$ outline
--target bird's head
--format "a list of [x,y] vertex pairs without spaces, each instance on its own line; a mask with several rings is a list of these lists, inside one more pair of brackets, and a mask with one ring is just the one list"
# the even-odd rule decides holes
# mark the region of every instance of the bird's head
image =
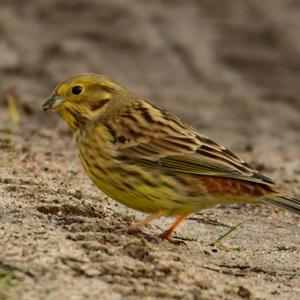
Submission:
[[[80,74],[67,79],[57,86],[52,94],[43,105],[43,111],[52,110],[57,111],[73,130],[76,130],[82,126],[96,120],[100,120],[110,108],[120,102],[118,98],[123,98],[122,95],[128,91],[115,83],[112,82],[102,75],[92,74]],[[116,102],[113,104],[110,102]]]

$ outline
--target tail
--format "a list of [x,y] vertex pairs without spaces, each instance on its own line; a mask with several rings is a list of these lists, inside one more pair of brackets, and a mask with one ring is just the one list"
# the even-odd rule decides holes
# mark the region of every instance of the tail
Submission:
[[284,208],[297,214],[300,214],[300,200],[289,196],[278,194],[273,195],[267,196],[263,199],[261,200],[266,203],[267,203]]

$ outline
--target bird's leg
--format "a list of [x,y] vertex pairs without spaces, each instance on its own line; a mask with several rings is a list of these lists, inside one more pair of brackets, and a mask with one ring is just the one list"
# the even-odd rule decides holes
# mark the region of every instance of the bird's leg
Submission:
[[[132,234],[141,233],[145,235],[152,236],[154,236],[153,235],[145,233],[141,230],[142,227],[154,220],[159,218],[164,215],[160,212],[158,212],[150,215],[144,219],[137,223],[129,227],[128,232],[128,233]],[[188,215],[179,215],[181,216],[176,217],[175,221],[171,224],[169,228],[159,235],[160,238],[165,239],[174,244],[184,244],[186,245],[184,241],[174,239],[170,236],[175,229],[187,216]]]
[[175,229],[187,216],[188,215],[181,215],[177,217],[176,217],[175,221],[171,224],[169,228],[159,235],[161,238],[166,239],[170,242],[176,244],[185,244],[185,242],[184,241],[176,240],[170,236]]
[[128,230],[128,233],[132,234],[136,233],[141,232],[141,228],[152,221],[161,217],[163,213],[159,212],[158,213],[154,213],[150,215],[144,219],[135,224],[130,226]]

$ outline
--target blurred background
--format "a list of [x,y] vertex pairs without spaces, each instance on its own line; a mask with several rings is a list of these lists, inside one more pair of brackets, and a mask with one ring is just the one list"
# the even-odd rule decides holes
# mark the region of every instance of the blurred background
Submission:
[[[77,156],[71,134],[66,125],[56,114],[42,112],[41,106],[57,84],[71,75],[83,72],[100,73],[176,114],[208,136],[236,152],[265,174],[284,186],[289,194],[300,195],[300,2],[296,0],[150,0],[0,0],[0,296],[1,300],[10,295],[9,299],[100,299],[145,299],[250,299],[299,299],[299,217],[268,206],[222,206],[204,211],[186,221],[178,230],[178,236],[187,238],[188,247],[176,247],[166,242],[141,239],[126,233],[126,227],[145,216],[125,208],[100,193],[84,173]],[[227,246],[212,250],[211,243],[227,230],[222,224],[240,227],[224,241]],[[149,229],[159,231],[168,226],[170,219],[164,218]]]
[[[36,118],[53,118],[40,113],[41,104],[58,82],[75,73],[92,72],[103,74],[184,118],[198,128],[236,147],[235,137],[243,144],[257,135],[283,136],[282,128],[299,132],[300,88],[299,80],[300,76],[300,6],[298,1],[292,0],[243,1],[235,0],[220,1],[216,0],[188,1],[95,0],[86,1],[36,0],[21,1],[17,0],[2,0],[0,12],[0,93],[14,89],[21,103],[25,104],[25,111],[35,113]],[[227,130],[235,130],[228,142],[223,137]]]

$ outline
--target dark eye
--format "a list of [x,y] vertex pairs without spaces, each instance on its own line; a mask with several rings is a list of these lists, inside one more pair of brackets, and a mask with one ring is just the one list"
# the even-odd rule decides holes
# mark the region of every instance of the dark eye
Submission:
[[82,87],[80,86],[74,86],[72,89],[72,93],[75,95],[79,95],[82,91]]

